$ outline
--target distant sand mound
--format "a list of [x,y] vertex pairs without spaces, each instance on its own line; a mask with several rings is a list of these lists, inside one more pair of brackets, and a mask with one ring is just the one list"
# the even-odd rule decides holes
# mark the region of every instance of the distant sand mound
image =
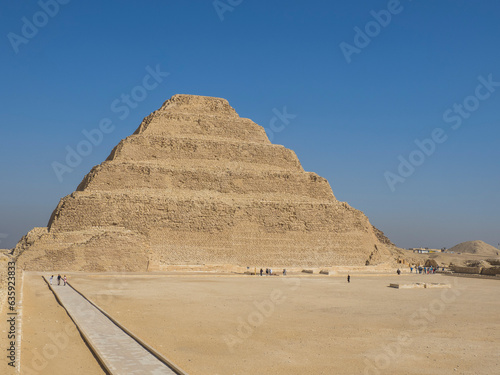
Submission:
[[484,256],[491,256],[495,257],[500,255],[500,250],[480,240],[470,241],[461,243],[453,247],[448,250],[449,252],[462,253],[467,253],[479,255]]

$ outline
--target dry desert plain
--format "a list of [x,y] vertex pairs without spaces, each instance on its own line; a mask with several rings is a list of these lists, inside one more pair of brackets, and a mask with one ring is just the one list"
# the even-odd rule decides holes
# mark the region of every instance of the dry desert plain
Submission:
[[[268,373],[275,374],[500,374],[500,280],[456,277],[440,275],[352,275],[351,284],[346,283],[345,275],[326,276],[294,275],[269,277],[213,274],[68,274],[71,284],[105,310],[125,326],[191,375]],[[72,322],[42,280],[41,273],[28,272],[24,275],[21,374],[58,374],[91,375],[104,373],[75,329]],[[449,289],[394,289],[387,286],[392,282],[445,282],[453,286]],[[60,348],[48,357],[42,351],[59,339]]]

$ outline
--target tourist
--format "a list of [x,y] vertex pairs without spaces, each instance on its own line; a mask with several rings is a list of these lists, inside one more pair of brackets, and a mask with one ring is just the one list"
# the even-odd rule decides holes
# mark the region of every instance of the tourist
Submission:
[[54,276],[52,275],[50,278],[50,282],[49,280],[50,284],[51,285],[52,285]]
[[400,275],[401,274],[401,270],[398,268],[397,270],[397,274]]
[[413,267],[410,267],[410,271],[412,274],[413,270]]
[[270,269],[266,268],[266,276],[270,275],[269,274],[269,270]]
[[269,275],[272,275],[272,269],[269,269]]
[[260,272],[260,276],[263,276],[263,270],[261,267]]
[[347,279],[348,283],[350,283],[350,274],[348,274]]
[[67,282],[66,274],[65,276],[64,274],[63,283],[64,281],[64,286],[66,286]]
[[285,270],[287,269],[283,269],[283,276],[286,276],[287,271]]
[[59,273],[57,278],[58,284],[56,285],[60,285],[61,280],[61,276]]

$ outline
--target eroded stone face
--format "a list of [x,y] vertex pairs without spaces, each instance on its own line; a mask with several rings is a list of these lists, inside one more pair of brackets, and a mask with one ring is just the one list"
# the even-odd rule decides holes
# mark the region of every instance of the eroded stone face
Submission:
[[135,133],[123,140],[115,147],[106,161],[92,169],[74,193],[62,199],[52,215],[47,228],[37,228],[22,239],[15,249],[26,269],[61,269],[95,271],[160,269],[167,264],[233,264],[243,266],[280,266],[289,267],[375,264],[390,259],[390,241],[372,227],[364,214],[336,200],[326,179],[304,171],[294,151],[270,143],[263,128],[248,119],[241,118],[225,99],[186,95],[175,95],[158,110],[145,118]]

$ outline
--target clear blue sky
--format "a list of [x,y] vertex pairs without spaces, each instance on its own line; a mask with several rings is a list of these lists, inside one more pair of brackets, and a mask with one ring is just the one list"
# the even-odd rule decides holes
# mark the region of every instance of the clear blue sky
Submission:
[[[500,86],[492,82],[500,82],[500,4],[497,0],[469,1],[452,0],[358,1],[307,1],[220,0],[217,12],[212,1],[116,1],[62,1],[57,10],[53,5],[44,11],[36,1],[5,1],[0,12],[1,95],[0,180],[0,247],[11,247],[33,226],[45,226],[60,198],[73,192],[86,173],[105,159],[119,140],[131,134],[145,117],[173,95],[179,93],[225,97],[240,114],[268,128],[276,108],[297,116],[273,135],[273,142],[295,150],[304,168],[328,179],[337,198],[366,213],[370,220],[400,246],[450,247],[462,241],[481,239],[495,246],[500,242]],[[68,146],[74,148],[85,138],[81,131],[96,129],[103,118],[112,119],[114,128],[61,182],[53,171],[52,162],[64,163]],[[142,84],[148,66],[169,73],[155,89],[135,93],[146,93],[125,118],[111,108],[112,103]],[[431,138],[436,129],[442,129],[438,143],[428,144],[427,155],[420,151],[414,141]],[[400,156],[408,161],[411,154],[417,166],[399,173]]]

